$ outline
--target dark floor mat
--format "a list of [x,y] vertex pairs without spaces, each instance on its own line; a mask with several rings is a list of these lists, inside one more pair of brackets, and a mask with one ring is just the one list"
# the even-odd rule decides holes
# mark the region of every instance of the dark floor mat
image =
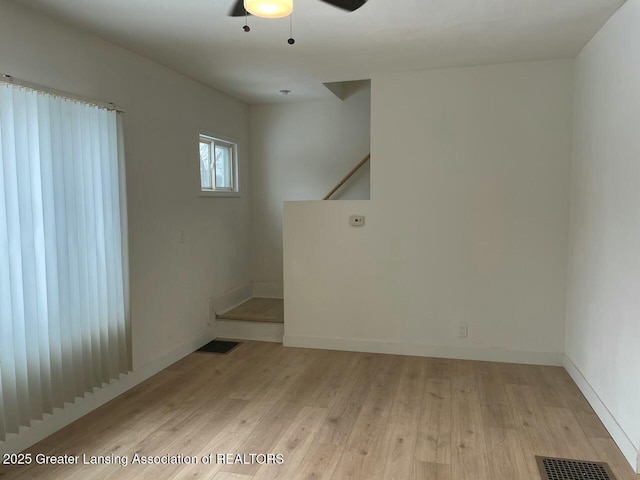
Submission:
[[199,352],[203,352],[221,354],[227,354],[242,343],[238,342],[227,341],[217,340],[213,340],[199,349],[198,350]]

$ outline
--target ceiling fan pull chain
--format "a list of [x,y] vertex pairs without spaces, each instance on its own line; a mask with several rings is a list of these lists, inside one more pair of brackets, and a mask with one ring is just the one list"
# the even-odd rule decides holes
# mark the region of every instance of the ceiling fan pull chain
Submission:
[[244,10],[245,14],[245,24],[243,27],[244,32],[250,32],[251,29],[250,28],[248,24],[248,16],[249,16],[247,11],[246,9]]
[[295,44],[295,39],[293,38],[292,27],[292,20],[293,14],[292,12],[289,16],[290,20],[290,37],[288,40],[288,44],[291,45]]

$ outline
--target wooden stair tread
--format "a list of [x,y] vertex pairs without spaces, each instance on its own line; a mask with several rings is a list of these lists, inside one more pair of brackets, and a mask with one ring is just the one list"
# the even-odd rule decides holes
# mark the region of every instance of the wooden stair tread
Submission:
[[225,320],[232,320],[277,323],[284,323],[284,304],[283,299],[261,298],[253,298],[245,302],[224,313],[217,316],[217,318]]

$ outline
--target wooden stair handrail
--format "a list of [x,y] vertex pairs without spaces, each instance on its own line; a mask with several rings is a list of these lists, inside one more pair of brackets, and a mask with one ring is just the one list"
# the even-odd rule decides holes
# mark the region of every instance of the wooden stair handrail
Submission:
[[329,200],[332,195],[347,181],[368,161],[370,160],[370,154],[369,154],[364,158],[334,187],[322,200]]

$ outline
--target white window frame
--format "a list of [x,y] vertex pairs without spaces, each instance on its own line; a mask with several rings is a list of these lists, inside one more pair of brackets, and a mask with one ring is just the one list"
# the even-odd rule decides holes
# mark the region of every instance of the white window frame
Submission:
[[[210,132],[200,130],[198,133],[198,170],[198,191],[200,196],[211,197],[240,197],[239,178],[238,144],[235,140]],[[201,183],[200,160],[199,150],[201,141],[211,142],[211,155],[214,162],[212,169],[212,184],[215,185],[215,145],[227,147],[231,149],[231,188],[207,189],[203,189]]]

